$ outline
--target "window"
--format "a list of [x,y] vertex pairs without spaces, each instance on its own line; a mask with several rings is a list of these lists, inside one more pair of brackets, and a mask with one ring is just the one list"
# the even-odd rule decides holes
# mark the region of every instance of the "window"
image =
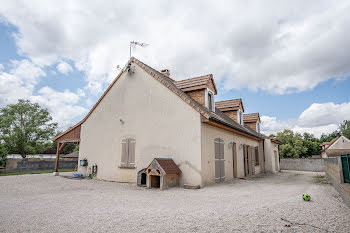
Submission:
[[259,152],[258,147],[255,147],[255,164],[256,166],[259,165]]
[[242,125],[243,125],[243,112],[239,109],[237,112],[237,122]]
[[209,110],[212,111],[213,111],[212,100],[212,94],[210,93],[208,93],[208,98]]
[[130,139],[123,139],[121,143],[121,149],[122,147],[121,154],[121,160],[120,167],[123,168],[135,168],[135,148],[136,140],[132,139],[128,138]]
[[215,111],[215,107],[214,94],[211,90],[207,89],[206,90],[206,97],[205,99],[206,105],[210,111],[216,112]]
[[260,122],[257,122],[256,125],[256,131],[260,133]]

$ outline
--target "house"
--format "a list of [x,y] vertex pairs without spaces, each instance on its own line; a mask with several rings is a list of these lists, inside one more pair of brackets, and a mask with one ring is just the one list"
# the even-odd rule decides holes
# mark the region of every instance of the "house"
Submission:
[[63,158],[67,158],[78,159],[79,155],[79,151],[74,151],[74,152],[64,155]]
[[341,135],[338,136],[329,142],[325,142],[321,144],[320,143],[321,149],[321,156],[322,158],[326,158],[331,157],[338,156],[346,154],[350,154],[350,140],[347,138]]
[[[217,182],[222,182],[237,177],[241,178],[264,172],[275,172],[279,171],[278,141],[262,134],[244,124],[244,107],[241,99],[215,102],[217,90],[212,74],[176,81],[172,79],[169,70],[158,71],[143,63],[135,58],[131,58],[125,67],[110,85],[98,101],[83,120],[55,138],[58,144],[57,157],[65,144],[71,142],[80,142],[79,160],[85,160],[79,167],[79,171],[85,175],[90,171],[92,164],[98,166],[97,179],[121,182],[140,183],[144,180],[146,169],[155,158],[172,159],[181,171],[179,175],[179,185],[203,186]],[[260,118],[248,117],[249,123],[260,122]],[[58,166],[58,160],[55,168],[57,172]]]

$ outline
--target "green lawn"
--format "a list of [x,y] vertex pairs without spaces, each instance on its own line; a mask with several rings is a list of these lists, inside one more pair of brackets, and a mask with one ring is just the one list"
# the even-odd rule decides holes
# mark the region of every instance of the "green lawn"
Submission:
[[[33,174],[51,173],[54,171],[52,170],[34,170],[32,171],[28,171],[12,172],[0,172],[0,176],[5,176],[16,175]],[[59,172],[72,172],[75,170],[73,169],[59,169]]]

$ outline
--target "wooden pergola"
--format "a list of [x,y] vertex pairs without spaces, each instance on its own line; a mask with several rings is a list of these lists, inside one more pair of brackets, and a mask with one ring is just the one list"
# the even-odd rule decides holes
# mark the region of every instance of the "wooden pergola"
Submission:
[[57,173],[59,168],[59,162],[60,154],[64,147],[67,143],[74,143],[79,144],[80,142],[81,123],[78,123],[78,124],[70,128],[66,131],[55,137],[54,139],[57,143],[56,159],[55,164],[54,172]]

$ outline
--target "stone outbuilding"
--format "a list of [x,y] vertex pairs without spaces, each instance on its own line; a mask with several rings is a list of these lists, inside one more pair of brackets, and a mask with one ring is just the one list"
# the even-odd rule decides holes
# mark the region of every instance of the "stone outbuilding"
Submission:
[[171,158],[155,158],[151,163],[146,169],[145,172],[147,176],[147,187],[150,188],[155,188],[166,189],[170,187],[180,186],[179,185],[179,177],[181,173],[181,171],[179,168]]

